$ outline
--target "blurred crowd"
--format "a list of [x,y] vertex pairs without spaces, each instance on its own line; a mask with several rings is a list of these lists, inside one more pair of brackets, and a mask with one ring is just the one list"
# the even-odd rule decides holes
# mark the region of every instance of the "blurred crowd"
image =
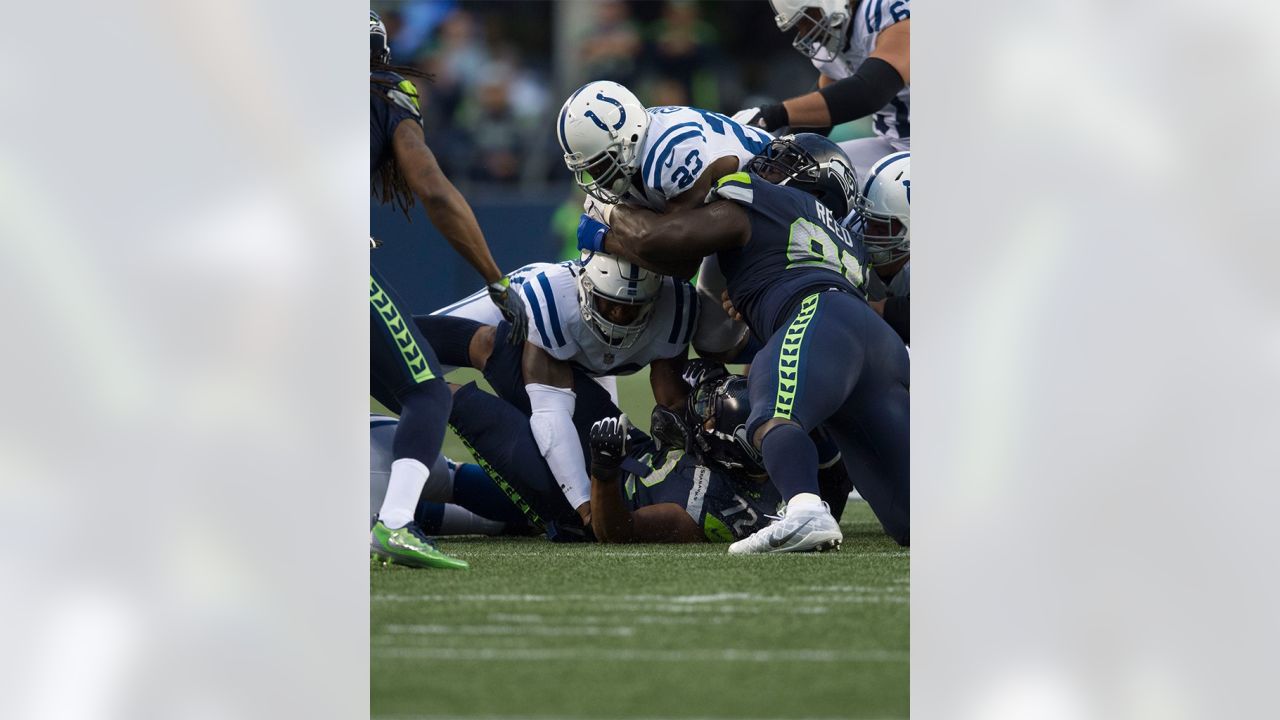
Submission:
[[[553,2],[426,0],[409,0],[404,2],[372,3],[388,24],[394,62],[413,66],[433,76],[432,83],[419,82],[429,143],[447,172],[460,186],[500,192],[504,188],[526,192],[565,187],[569,179],[554,135],[554,119],[565,97],[584,81],[607,78],[628,85],[648,105],[691,105],[730,113],[763,97],[782,98],[810,88],[816,75],[773,24],[771,10],[764,0],[697,2],[691,0],[641,1],[605,0],[561,6]],[[565,19],[566,10],[590,16]]]

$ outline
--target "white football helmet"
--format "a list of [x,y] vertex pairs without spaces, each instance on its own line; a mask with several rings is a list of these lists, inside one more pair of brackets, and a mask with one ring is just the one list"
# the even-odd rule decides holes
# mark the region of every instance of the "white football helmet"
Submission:
[[808,21],[808,25],[802,26],[793,40],[793,47],[807,58],[828,61],[832,60],[844,50],[850,19],[850,4],[848,0],[769,0],[775,12],[775,23],[781,31],[786,32],[794,28],[803,20]]
[[869,253],[872,265],[885,265],[910,255],[909,225],[910,227],[910,151],[893,153],[882,158],[875,163],[857,202],[857,210],[863,221],[863,242]]
[[[600,252],[584,255],[581,272],[577,276],[579,302],[582,315],[587,325],[601,341],[613,347],[628,348],[636,342],[646,327],[662,285],[662,276],[644,269],[619,257]],[[616,323],[607,316],[606,312],[614,312]]]
[[641,163],[640,153],[650,121],[646,108],[626,87],[612,81],[595,81],[585,85],[570,96],[560,111],[557,124],[558,140],[563,150],[566,165],[574,174],[576,183],[592,197],[610,204],[617,203],[631,185]]

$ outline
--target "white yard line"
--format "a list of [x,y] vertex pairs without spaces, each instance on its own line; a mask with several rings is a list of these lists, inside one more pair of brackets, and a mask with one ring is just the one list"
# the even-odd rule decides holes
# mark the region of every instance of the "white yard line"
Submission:
[[788,650],[728,649],[708,650],[668,650],[608,649],[591,646],[559,648],[456,648],[380,646],[372,649],[371,654],[376,657],[466,661],[611,661],[672,663],[677,662],[693,662],[698,663],[721,662],[772,663],[784,662],[841,663],[909,663],[909,653],[896,651],[855,651],[810,649]]
[[634,628],[628,626],[606,625],[571,626],[565,625],[494,625],[482,624],[478,625],[410,624],[389,624],[382,629],[391,636],[404,634],[413,635],[512,636],[596,636],[629,637],[635,634]]
[[[370,720],[597,720],[597,716],[589,716],[577,719],[560,715],[549,716],[525,715],[373,715]],[[806,716],[757,718],[746,718],[738,716],[623,716],[609,715],[616,720],[906,720],[900,716],[887,716],[867,717],[845,716],[827,718]]]

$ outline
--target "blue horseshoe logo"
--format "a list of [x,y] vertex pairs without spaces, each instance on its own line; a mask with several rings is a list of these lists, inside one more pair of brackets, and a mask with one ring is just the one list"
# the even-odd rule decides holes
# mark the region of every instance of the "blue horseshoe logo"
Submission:
[[[612,98],[606,96],[600,91],[596,97],[599,100],[610,103],[618,108],[620,117],[616,124],[612,128],[613,132],[617,130],[625,123],[626,117],[626,111],[622,104],[618,101]],[[610,129],[592,110],[588,110],[584,113],[584,117],[590,118],[601,130],[609,131]]]

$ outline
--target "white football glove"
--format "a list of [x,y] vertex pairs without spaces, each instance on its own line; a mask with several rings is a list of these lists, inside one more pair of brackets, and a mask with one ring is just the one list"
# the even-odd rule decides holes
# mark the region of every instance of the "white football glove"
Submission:
[[731,119],[740,124],[750,126],[759,127],[760,115],[760,107],[753,107],[751,108],[743,109],[731,116]]
[[606,225],[610,225],[610,220],[614,205],[600,202],[588,195],[584,202],[584,213],[601,222]]

